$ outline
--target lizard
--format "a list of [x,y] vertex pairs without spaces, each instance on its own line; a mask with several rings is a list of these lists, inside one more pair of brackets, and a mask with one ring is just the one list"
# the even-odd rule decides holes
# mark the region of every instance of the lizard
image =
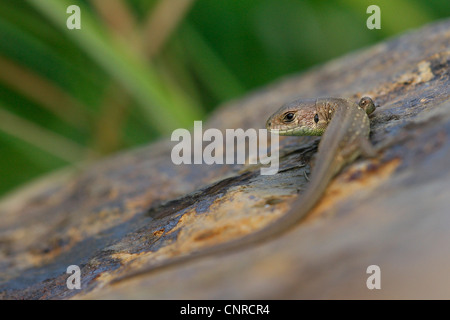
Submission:
[[221,244],[209,247],[153,265],[147,266],[115,279],[112,283],[141,274],[184,263],[192,260],[210,255],[221,254],[263,242],[280,235],[300,222],[311,210],[320,199],[333,177],[346,165],[352,162],[362,154],[373,157],[375,150],[369,142],[370,122],[368,115],[372,114],[377,107],[370,97],[362,97],[358,104],[350,100],[342,98],[301,99],[293,101],[284,105],[267,120],[266,127],[269,131],[282,135],[309,136],[322,136],[316,157],[316,162],[313,168],[310,181],[305,192],[293,202],[289,211],[268,225],[253,233]]

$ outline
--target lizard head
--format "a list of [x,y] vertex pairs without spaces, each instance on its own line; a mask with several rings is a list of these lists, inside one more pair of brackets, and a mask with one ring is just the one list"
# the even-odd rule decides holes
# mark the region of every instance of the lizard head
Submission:
[[269,131],[281,135],[296,135],[301,136],[306,135],[310,136],[323,134],[328,124],[328,114],[323,112],[318,112],[317,103],[322,103],[314,99],[308,100],[302,100],[304,99],[291,102],[284,105],[267,120],[266,127]]
[[375,110],[378,106],[375,105],[373,101],[370,97],[364,97],[360,99],[359,106],[364,110],[365,110],[368,115],[369,115],[375,111]]

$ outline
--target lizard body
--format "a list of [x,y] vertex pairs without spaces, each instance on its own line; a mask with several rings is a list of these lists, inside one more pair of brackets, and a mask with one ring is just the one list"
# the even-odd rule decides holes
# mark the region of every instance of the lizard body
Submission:
[[297,100],[283,106],[269,118],[266,124],[267,129],[281,135],[323,135],[318,148],[317,159],[311,175],[311,180],[306,191],[294,202],[289,211],[274,222],[253,233],[231,241],[199,250],[187,255],[174,258],[159,264],[148,266],[134,272],[118,278],[114,282],[140,274],[179,264],[209,255],[223,253],[245,247],[265,241],[281,234],[304,218],[314,206],[321,197],[332,178],[347,164],[355,160],[361,153],[372,154],[368,138],[370,130],[370,123],[368,115],[375,110],[375,106],[370,98],[365,97],[357,104],[349,100],[340,98],[326,98],[314,100]]

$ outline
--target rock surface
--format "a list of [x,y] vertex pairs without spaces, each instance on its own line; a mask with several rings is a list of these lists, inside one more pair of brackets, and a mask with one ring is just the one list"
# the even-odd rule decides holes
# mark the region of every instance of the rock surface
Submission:
[[[121,277],[142,267],[204,247],[227,241],[259,229],[287,211],[299,192],[309,184],[303,176],[317,145],[318,138],[285,137],[281,142],[280,172],[272,176],[260,176],[258,167],[239,165],[173,165],[170,159],[173,142],[164,140],[140,149],[120,154],[84,169],[47,179],[9,196],[0,203],[0,299],[124,299],[215,299],[380,298],[450,298],[450,248],[450,212],[447,201],[450,195],[450,19],[430,25],[333,61],[302,74],[286,78],[221,107],[205,125],[223,130],[227,128],[263,128],[266,120],[281,104],[299,97],[306,98],[336,96],[358,99],[370,95],[380,107],[372,118],[371,141],[376,145],[390,140],[391,144],[374,159],[359,159],[336,177],[307,220],[277,239],[225,255],[208,257],[180,266],[117,281]],[[81,290],[69,290],[66,285],[68,265],[78,265],[81,270]],[[367,290],[367,267],[375,264],[381,268],[381,290]]]

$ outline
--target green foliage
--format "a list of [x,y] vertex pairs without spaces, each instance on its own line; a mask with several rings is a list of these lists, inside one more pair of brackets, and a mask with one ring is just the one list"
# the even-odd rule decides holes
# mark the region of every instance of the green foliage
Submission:
[[[361,0],[320,1],[280,0],[206,0],[190,1],[106,0],[1,0],[0,8],[0,195],[43,173],[103,156],[118,150],[150,142],[160,136],[167,136],[174,128],[191,126],[194,120],[203,119],[219,104],[287,74],[294,73],[337,56],[448,15],[450,11],[450,2],[446,0],[379,0],[376,4],[381,7],[382,30],[367,30],[366,25],[366,8],[373,2]],[[81,7],[82,30],[68,30],[66,26],[66,8],[73,3]],[[160,6],[168,3],[173,7],[164,13]],[[173,30],[160,21],[171,23]]]

